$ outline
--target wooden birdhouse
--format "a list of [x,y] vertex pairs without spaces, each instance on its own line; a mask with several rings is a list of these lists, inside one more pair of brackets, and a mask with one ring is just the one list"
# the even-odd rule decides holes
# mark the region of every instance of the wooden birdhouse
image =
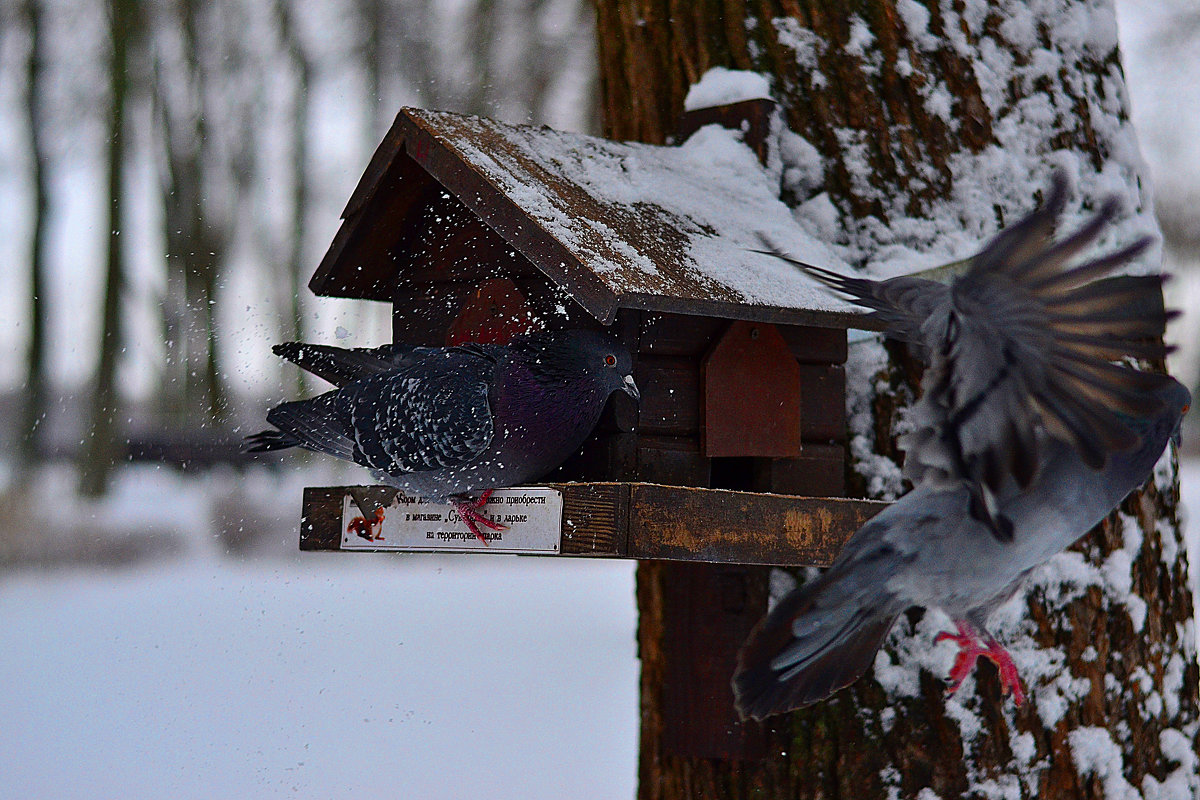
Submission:
[[[749,564],[823,564],[880,504],[844,499],[846,328],[863,322],[853,308],[829,296],[790,266],[757,252],[759,230],[788,245],[797,257],[837,269],[836,254],[801,232],[761,165],[771,102],[750,101],[691,115],[680,130],[700,129],[678,147],[633,144],[440,112],[404,108],[374,155],[343,214],[344,222],[309,285],[316,294],[391,302],[394,340],[430,346],[475,341],[502,342],[531,328],[600,327],[612,331],[634,354],[641,404],[618,392],[584,448],[546,480],[562,504],[537,545],[487,548],[490,552],[534,552]],[[304,549],[386,549],[403,545],[373,537],[372,507],[387,502],[389,490],[335,487],[307,491],[301,544]],[[680,746],[698,752],[720,751],[730,728],[726,716],[707,723],[712,741]],[[430,529],[425,549],[485,549],[479,542],[446,538]],[[723,633],[729,653],[761,610],[739,608],[737,631]],[[708,120],[737,127],[748,147],[727,130],[699,127]],[[728,693],[728,669],[719,679]]]
[[[594,436],[552,481],[635,482],[832,498],[843,494],[846,327],[862,320],[851,307],[831,298],[789,266],[756,252],[756,231],[769,230],[783,242],[803,235],[758,169],[752,151],[727,137],[705,147],[643,146],[441,112],[404,108],[377,150],[343,214],[344,222],[309,285],[319,295],[391,301],[395,341],[438,346],[471,340],[501,342],[535,327],[608,327],[634,352],[641,403],[617,394]],[[690,121],[765,117],[770,101],[706,110]],[[824,248],[799,255],[828,266],[834,255]]]

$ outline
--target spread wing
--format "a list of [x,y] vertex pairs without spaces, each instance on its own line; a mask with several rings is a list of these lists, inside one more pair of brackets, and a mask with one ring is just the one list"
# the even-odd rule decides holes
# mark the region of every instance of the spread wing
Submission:
[[994,495],[1009,476],[1026,487],[1037,473],[1039,429],[1072,445],[1091,468],[1102,468],[1109,453],[1134,447],[1139,437],[1118,415],[1141,416],[1154,413],[1162,403],[1152,393],[1166,378],[1109,362],[1120,357],[1162,358],[1169,350],[1160,342],[1165,323],[1172,315],[1162,306],[1162,275],[1102,277],[1138,256],[1150,243],[1143,238],[1115,252],[1070,267],[1070,262],[1092,243],[1117,212],[1117,202],[1109,200],[1078,232],[1056,243],[1050,239],[1066,199],[1067,179],[1055,174],[1045,205],[996,236],[970,261],[966,273],[948,286],[910,277],[881,281],[845,277],[808,265],[796,264],[814,277],[875,311],[890,333],[914,343],[929,365],[922,383],[922,395],[912,412],[913,431],[900,442],[906,452],[905,475],[914,481],[950,485],[964,481],[972,490],[972,512],[1002,539],[1011,538],[1011,527],[996,512]]

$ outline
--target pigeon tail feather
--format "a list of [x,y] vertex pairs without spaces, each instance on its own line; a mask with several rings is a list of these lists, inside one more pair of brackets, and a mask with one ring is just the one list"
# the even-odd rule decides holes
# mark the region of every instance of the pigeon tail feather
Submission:
[[336,413],[336,390],[311,399],[284,403],[270,410],[266,416],[268,422],[278,428],[282,434],[296,439],[299,446],[348,460],[355,460],[355,444],[349,432],[341,422]]
[[[780,601],[753,630],[739,653],[737,667],[732,682],[736,708],[741,717],[760,720],[770,715],[797,709],[818,702],[859,679],[874,662],[875,655],[898,615],[867,604],[861,593],[846,594],[846,571],[835,567],[811,583],[794,590]],[[879,600],[881,594],[875,586],[874,597]]]
[[266,452],[291,448],[302,445],[301,440],[290,434],[280,430],[268,429],[245,437],[243,448],[243,452]]

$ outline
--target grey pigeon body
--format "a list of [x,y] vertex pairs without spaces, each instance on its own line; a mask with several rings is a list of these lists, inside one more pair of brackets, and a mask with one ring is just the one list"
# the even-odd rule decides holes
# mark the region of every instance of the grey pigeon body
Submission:
[[352,461],[371,470],[377,479],[412,495],[440,501],[457,496],[536,480],[559,465],[580,446],[596,424],[611,393],[624,390],[637,398],[630,353],[607,335],[581,330],[520,336],[507,345],[473,344],[442,348],[390,345],[379,348],[350,350],[292,343],[275,348],[280,354],[341,387],[309,400],[281,404],[267,413],[267,420],[278,429],[249,437],[255,451],[299,446]]
[[1077,540],[1108,515],[1126,495],[1143,484],[1174,433],[1191,399],[1186,388],[1172,380],[1156,392],[1165,405],[1154,416],[1130,423],[1141,439],[1137,448],[1112,455],[1101,470],[1092,469],[1073,448],[1059,441],[1046,444],[1038,482],[1024,491],[1010,480],[1000,494],[999,508],[1012,523],[1013,538],[1008,543],[988,534],[987,525],[969,516],[970,495],[965,485],[949,491],[924,485],[905,495],[857,530],[827,572],[781,599],[749,638],[741,654],[734,684],[739,710],[748,717],[758,718],[814,703],[857,680],[874,661],[875,654],[898,615],[911,606],[939,607],[956,620],[965,620],[987,637],[985,622],[992,609],[1013,595],[1030,571]]
[[782,599],[750,636],[742,650],[732,686],[740,713],[757,718],[810,704],[853,682],[866,671],[897,615],[911,606],[940,607],[956,621],[961,654],[951,674],[955,689],[981,654],[997,662],[1005,687],[1021,699],[1021,690],[1011,658],[984,626],[990,611],[1018,590],[1026,574],[1090,530],[1149,475],[1191,402],[1187,390],[1170,377],[1109,363],[1110,357],[1162,357],[1167,350],[1158,340],[1169,315],[1161,305],[1161,276],[1103,277],[1144,249],[1145,240],[1072,268],[1067,262],[1093,240],[1115,213],[1115,203],[1106,203],[1090,223],[1058,244],[1049,239],[1065,200],[1065,179],[1056,177],[1045,206],[999,234],[972,260],[965,275],[948,285],[912,277],[878,282],[846,277],[803,265],[798,266],[875,311],[892,335],[910,342],[929,365],[910,419],[914,429],[899,442],[905,453],[905,473],[916,487],[858,530],[826,573]]

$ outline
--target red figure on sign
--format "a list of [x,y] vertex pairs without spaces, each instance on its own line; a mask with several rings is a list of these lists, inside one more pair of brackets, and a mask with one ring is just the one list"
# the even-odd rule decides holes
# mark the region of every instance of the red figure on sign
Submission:
[[369,520],[361,516],[354,517],[347,526],[347,533],[353,533],[369,541],[380,541],[385,540],[381,533],[381,526],[385,516],[383,506],[377,508],[374,514],[374,518]]

